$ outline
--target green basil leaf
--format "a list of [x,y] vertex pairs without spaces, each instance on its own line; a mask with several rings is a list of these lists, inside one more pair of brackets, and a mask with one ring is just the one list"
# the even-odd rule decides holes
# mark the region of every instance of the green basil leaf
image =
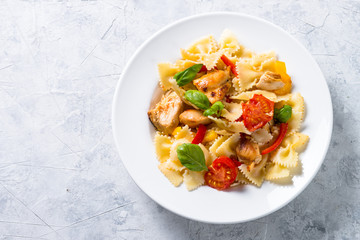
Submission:
[[274,119],[279,122],[284,123],[285,123],[291,118],[292,114],[292,107],[288,105],[284,105],[283,107],[279,109],[275,109],[274,112]]
[[179,79],[185,74],[186,70],[179,72],[174,75],[174,79],[178,80]]
[[215,110],[211,108],[208,109],[203,112],[204,117],[205,116],[210,116],[214,114],[215,114]]
[[174,75],[174,80],[175,78],[178,85],[179,86],[183,86],[189,83],[194,79],[196,75],[201,69],[203,65],[204,64],[196,64],[188,68],[181,72],[179,72]]
[[222,110],[224,107],[223,103],[220,101],[218,101],[214,103],[210,108],[205,111],[204,111],[203,115],[205,116],[209,116],[215,114],[219,117],[220,117]]
[[183,166],[184,166],[190,170],[195,171],[199,171],[208,170],[208,169],[205,163],[205,158],[204,154],[202,150],[197,144],[185,143],[178,146],[176,152],[177,150],[177,156]]
[[184,96],[186,100],[193,104],[197,107],[203,110],[205,110],[209,108],[210,106],[210,102],[205,94],[199,91],[195,90],[190,90],[186,91]]

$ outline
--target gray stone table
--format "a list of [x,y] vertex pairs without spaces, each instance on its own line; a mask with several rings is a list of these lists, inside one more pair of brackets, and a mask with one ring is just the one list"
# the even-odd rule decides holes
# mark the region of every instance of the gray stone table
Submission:
[[[360,123],[360,2],[344,0],[338,1],[288,1],[272,0],[264,1],[196,0],[192,1],[90,0],[32,0],[0,0],[0,239],[241,239],[360,239],[360,149],[359,145]],[[323,165],[314,180],[302,194],[284,208],[266,217],[247,223],[231,225],[211,225],[188,220],[167,211],[147,197],[135,184],[123,166],[114,144],[111,127],[111,103],[116,83],[127,61],[141,43],[166,24],[187,16],[210,11],[231,11],[251,14],[268,20],[280,26],[297,38],[312,54],[319,64],[329,85],[334,109],[334,126],[331,144]]]

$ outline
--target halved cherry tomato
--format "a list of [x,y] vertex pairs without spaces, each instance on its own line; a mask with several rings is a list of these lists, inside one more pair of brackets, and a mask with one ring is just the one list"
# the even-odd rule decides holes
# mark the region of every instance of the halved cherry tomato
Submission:
[[235,181],[236,178],[238,173],[238,169],[234,163],[233,160],[225,156],[221,156],[214,160],[214,162],[209,167],[209,171],[206,172],[204,178],[207,185],[218,190],[223,190],[229,188],[231,184]]
[[280,126],[280,132],[278,137],[274,143],[269,147],[265,149],[260,153],[263,155],[269,153],[273,151],[280,145],[284,138],[286,134],[288,127],[288,123],[281,123]]
[[274,108],[274,102],[273,102],[261,95],[255,94],[252,99],[251,99],[246,103],[242,105],[243,112],[242,116],[244,123],[245,127],[250,131],[254,131],[257,129],[262,127],[273,118]]
[[236,77],[238,74],[236,70],[236,65],[229,59],[224,55],[223,56],[222,54],[221,59],[224,63],[225,65],[230,66],[231,70]]
[[192,144],[198,144],[202,142],[205,136],[206,130],[207,130],[206,126],[202,125],[201,123],[198,128],[198,130],[192,142]]

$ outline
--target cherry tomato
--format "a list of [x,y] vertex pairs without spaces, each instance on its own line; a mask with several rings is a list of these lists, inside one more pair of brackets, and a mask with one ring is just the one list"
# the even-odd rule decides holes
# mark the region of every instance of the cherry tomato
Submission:
[[250,131],[254,131],[257,129],[262,127],[273,118],[274,108],[274,102],[273,102],[261,95],[255,94],[252,99],[251,99],[246,103],[242,105],[243,111],[242,117],[244,122],[245,127]]
[[225,156],[221,156],[214,160],[214,162],[209,167],[209,171],[206,172],[204,177],[205,179],[205,183],[211,187],[216,189],[219,190],[223,190],[229,188],[231,184],[235,181],[236,178],[238,173],[238,169],[234,163],[233,160]]

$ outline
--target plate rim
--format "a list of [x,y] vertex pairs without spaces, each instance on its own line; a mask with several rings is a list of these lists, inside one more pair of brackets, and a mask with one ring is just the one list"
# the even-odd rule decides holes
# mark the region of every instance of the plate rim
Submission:
[[[286,206],[301,194],[310,184],[318,173],[327,155],[332,137],[333,129],[333,106],[329,87],[323,73],[316,60],[300,41],[288,32],[279,26],[269,21],[259,17],[243,13],[230,12],[224,11],[216,11],[214,12],[210,12],[192,15],[176,20],[173,22],[164,26],[149,37],[141,44],[131,56],[124,68],[115,87],[115,91],[113,96],[112,105],[111,123],[113,136],[118,153],[123,164],[129,175],[138,187],[149,197],[155,202],[169,211],[188,219],[211,224],[232,224],[248,222],[267,216]],[[123,161],[123,156],[121,148],[116,136],[117,129],[115,119],[117,103],[117,99],[126,73],[133,62],[142,50],[155,38],[159,35],[175,26],[184,22],[200,18],[215,15],[223,15],[243,17],[248,18],[270,25],[289,36],[313,61],[317,70],[321,73],[326,87],[324,90],[329,99],[330,113],[331,119],[329,119],[329,130],[327,133],[325,147],[320,159],[321,163],[316,167],[314,175],[307,179],[305,179],[305,184],[299,188],[300,189],[282,204],[262,214],[244,220],[234,221],[220,221],[216,222],[183,214],[175,209],[171,209],[164,203],[155,198],[150,192],[140,187],[140,185],[129,172],[126,161]]]

